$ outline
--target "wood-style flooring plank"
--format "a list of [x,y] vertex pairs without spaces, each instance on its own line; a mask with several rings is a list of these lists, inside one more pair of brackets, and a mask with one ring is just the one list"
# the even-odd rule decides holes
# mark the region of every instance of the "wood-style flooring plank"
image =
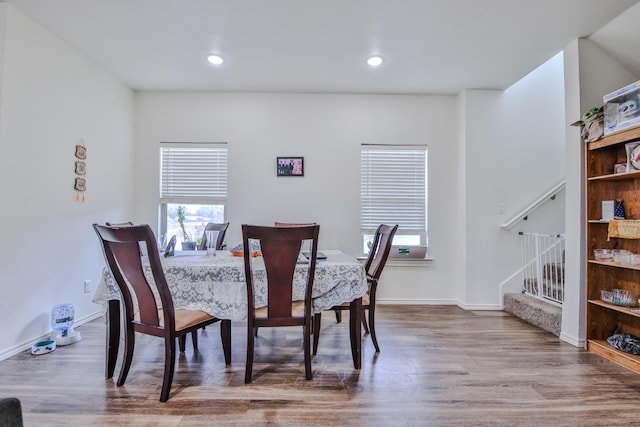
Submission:
[[302,426],[617,426],[640,425],[640,375],[567,343],[502,311],[466,311],[454,306],[432,306],[380,305],[377,309],[377,333],[382,352],[376,355],[369,336],[363,336],[363,369],[354,371],[351,359],[347,319],[338,325],[331,313],[327,313],[320,336],[320,347],[312,363],[314,380],[305,381],[300,328],[260,328],[256,346],[253,383],[244,385],[246,323],[232,322],[232,366],[224,365],[218,325],[211,325],[199,334],[199,352],[194,352],[189,339],[186,352],[178,356],[169,402],[158,402],[163,369],[162,340],[138,335],[132,366],[125,386],[117,387],[114,379],[104,380],[104,323],[100,318],[77,328],[84,338],[80,342],[38,357],[26,352],[0,362],[0,395],[20,398],[25,426]]

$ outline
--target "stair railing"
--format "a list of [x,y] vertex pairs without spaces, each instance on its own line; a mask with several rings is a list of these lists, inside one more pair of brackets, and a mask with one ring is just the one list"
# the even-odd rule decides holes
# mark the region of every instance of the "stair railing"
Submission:
[[523,288],[522,292],[548,302],[558,305],[562,305],[564,298],[564,234],[545,234],[520,232],[522,255]]
[[550,200],[555,200],[556,196],[561,190],[565,188],[566,184],[566,180],[562,180],[562,181],[551,188],[524,209],[516,214],[511,219],[500,225],[501,229],[507,230],[511,229],[515,224],[523,220],[527,220],[528,216],[539,207],[545,203]]

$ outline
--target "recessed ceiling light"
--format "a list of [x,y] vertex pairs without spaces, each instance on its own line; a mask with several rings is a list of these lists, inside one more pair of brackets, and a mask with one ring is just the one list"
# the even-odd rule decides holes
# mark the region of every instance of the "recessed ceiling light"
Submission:
[[207,57],[208,61],[213,64],[216,65],[222,64],[224,62],[223,58],[217,55],[212,54]]
[[368,58],[367,62],[370,66],[375,67],[376,67],[382,64],[383,60],[380,56],[371,56],[373,57]]

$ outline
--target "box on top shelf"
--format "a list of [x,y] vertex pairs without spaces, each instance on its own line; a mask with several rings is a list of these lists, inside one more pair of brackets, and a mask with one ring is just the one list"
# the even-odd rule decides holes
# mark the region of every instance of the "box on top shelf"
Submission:
[[604,111],[604,135],[606,135],[625,129],[640,125],[640,80],[613,92],[603,97]]

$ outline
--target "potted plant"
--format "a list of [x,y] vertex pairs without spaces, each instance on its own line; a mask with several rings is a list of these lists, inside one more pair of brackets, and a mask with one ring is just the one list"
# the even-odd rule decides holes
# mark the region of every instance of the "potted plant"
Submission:
[[184,222],[185,220],[186,208],[180,204],[177,209],[177,218],[183,233],[184,240],[181,244],[182,246],[182,250],[196,250],[196,242],[192,241],[190,237],[185,228]]

